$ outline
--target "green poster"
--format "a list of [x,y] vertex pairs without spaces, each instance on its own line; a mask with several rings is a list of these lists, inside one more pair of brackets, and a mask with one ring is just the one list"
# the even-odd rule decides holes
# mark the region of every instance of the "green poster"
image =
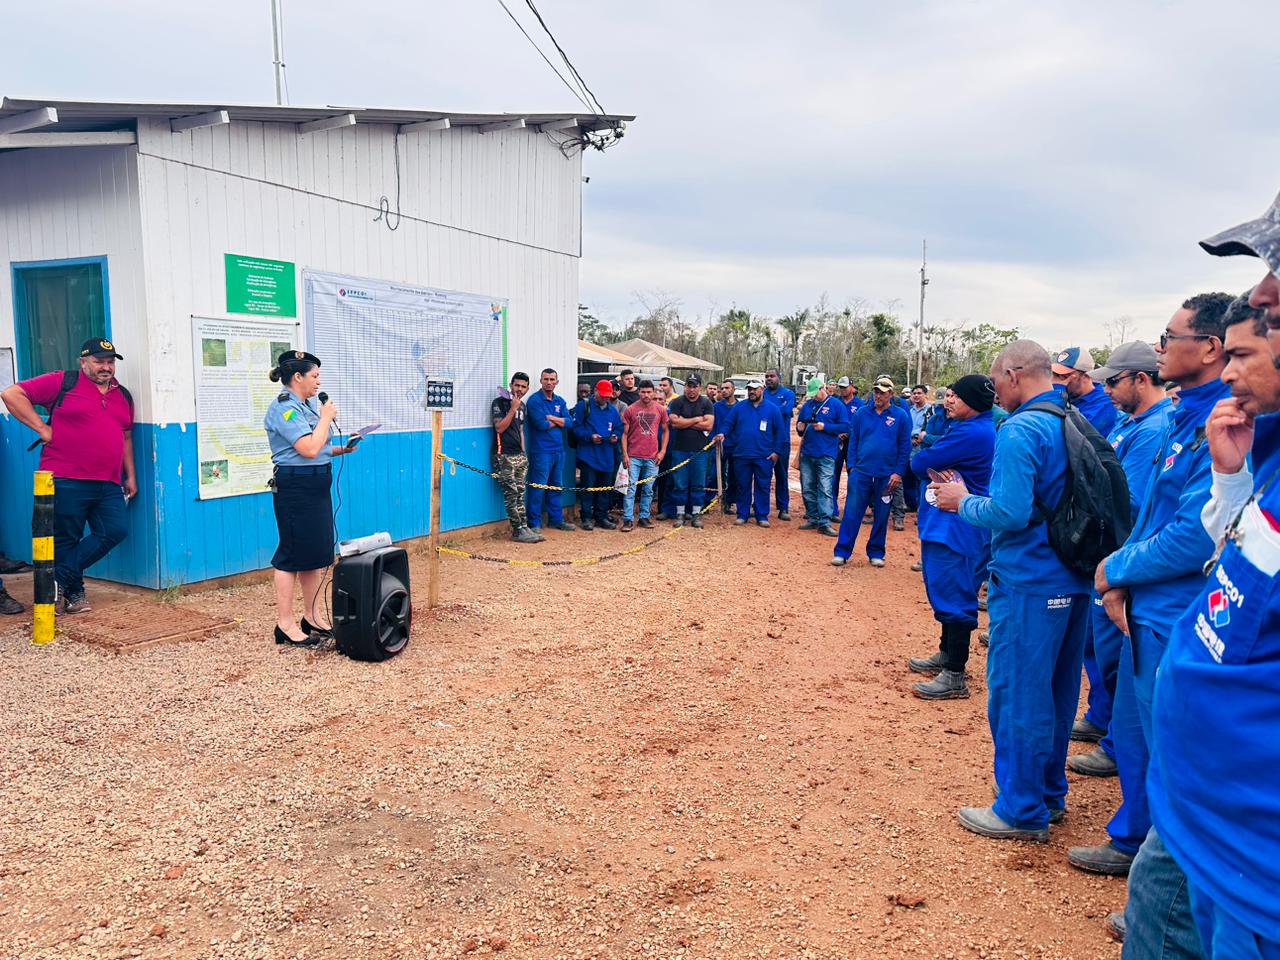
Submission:
[[227,313],[296,317],[295,263],[256,258],[233,254],[225,254]]

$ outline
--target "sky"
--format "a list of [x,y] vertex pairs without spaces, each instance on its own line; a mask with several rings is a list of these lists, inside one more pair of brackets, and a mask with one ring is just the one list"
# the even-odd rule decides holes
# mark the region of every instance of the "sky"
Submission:
[[[735,305],[772,317],[815,302],[889,304],[910,320],[917,316],[922,239],[930,250],[926,320],[1015,327],[1049,346],[1107,343],[1106,323],[1127,315],[1137,336],[1153,340],[1183,298],[1209,289],[1240,293],[1263,275],[1258,260],[1209,258],[1196,241],[1263,211],[1280,190],[1280,142],[1275,75],[1280,43],[1280,5],[1273,0],[905,0],[901,2],[710,0],[534,0],[553,32],[608,113],[637,115],[618,146],[586,157],[581,298],[602,320],[620,327],[640,311],[637,295],[660,291],[679,300],[686,318],[702,321]],[[579,112],[583,109],[495,0],[283,0],[289,102],[495,112]],[[188,0],[47,0],[6,11],[9,35],[25,37],[0,62],[0,94],[48,98],[273,102],[269,0],[222,0],[215,6]],[[522,0],[506,0],[511,10],[553,60],[557,59]]]

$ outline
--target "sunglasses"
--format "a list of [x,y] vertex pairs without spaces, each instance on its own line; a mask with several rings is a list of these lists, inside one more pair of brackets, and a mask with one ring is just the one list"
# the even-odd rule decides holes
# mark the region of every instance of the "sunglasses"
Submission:
[[1175,335],[1166,331],[1161,333],[1159,343],[1162,350],[1166,348],[1169,341],[1178,340],[1193,340],[1214,339],[1213,335]]
[[1121,373],[1105,379],[1104,382],[1105,386],[1113,389],[1126,380],[1136,378],[1137,370],[1131,372]]

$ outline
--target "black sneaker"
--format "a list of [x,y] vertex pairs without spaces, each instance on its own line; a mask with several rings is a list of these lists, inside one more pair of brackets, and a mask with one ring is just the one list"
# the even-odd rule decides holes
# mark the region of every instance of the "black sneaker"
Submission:
[[7,615],[15,615],[23,613],[25,609],[24,605],[13,597],[2,587],[0,587],[0,614]]
[[701,515],[694,515],[690,521],[692,527],[700,530],[703,526],[703,521]]
[[73,593],[59,590],[56,611],[66,615],[73,615],[88,612],[92,609],[83,590]]
[[789,512],[785,510],[781,510],[777,515],[780,521],[789,522],[791,519]]
[[616,529],[617,525],[614,521],[606,516],[607,517],[595,521],[595,525],[603,529],[613,530]]
[[682,528],[685,524],[685,514],[677,514],[674,519],[673,528]]

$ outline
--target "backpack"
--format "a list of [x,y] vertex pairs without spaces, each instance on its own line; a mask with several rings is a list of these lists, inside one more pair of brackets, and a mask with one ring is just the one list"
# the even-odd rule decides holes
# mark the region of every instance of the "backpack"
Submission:
[[1053,414],[1062,420],[1063,437],[1068,461],[1063,492],[1059,503],[1050,510],[1037,497],[1036,504],[1047,527],[1049,544],[1066,567],[1093,580],[1098,564],[1125,542],[1133,526],[1127,477],[1114,450],[1102,435],[1073,407],[1044,402],[1031,405],[1025,409]]
[[[63,370],[63,378],[58,394],[54,400],[48,407],[48,418],[46,422],[51,426],[55,410],[60,406],[67,394],[73,389],[77,382],[81,371],[77,369]],[[134,403],[130,392],[122,384],[118,384],[118,388],[128,404],[132,420],[134,414]],[[26,449],[29,451],[33,450],[42,443],[38,438]]]

